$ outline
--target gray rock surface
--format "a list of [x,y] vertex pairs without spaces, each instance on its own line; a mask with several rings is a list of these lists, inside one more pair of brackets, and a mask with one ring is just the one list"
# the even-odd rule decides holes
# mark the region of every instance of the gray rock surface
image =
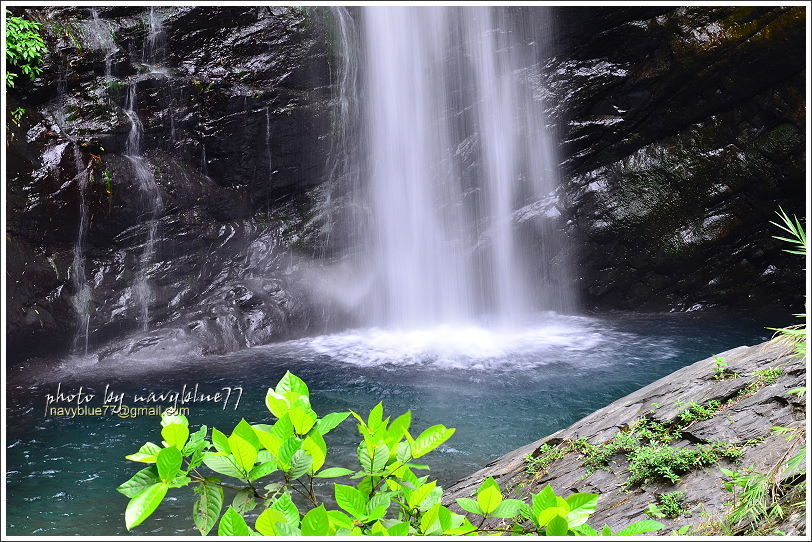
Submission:
[[[686,492],[684,507],[689,510],[683,517],[659,519],[666,527],[656,534],[666,534],[684,525],[712,531],[714,520],[721,520],[730,509],[731,494],[723,491],[722,482],[727,479],[719,467],[743,470],[750,467],[759,472],[767,472],[795,454],[805,440],[804,436],[789,441],[772,431],[773,426],[804,429],[806,399],[787,392],[806,383],[805,360],[794,356],[785,343],[772,341],[749,347],[743,346],[718,354],[728,363],[727,370],[740,376],[721,379],[714,379],[715,359],[708,358],[681,369],[630,394],[593,413],[568,427],[507,454],[447,489],[443,500],[448,504],[461,497],[471,497],[484,478],[493,476],[505,492],[509,487],[512,498],[524,498],[550,484],[557,494],[564,496],[577,492],[600,493],[598,506],[589,523],[597,528],[605,524],[616,530],[636,521],[650,519],[645,513],[649,504],[656,502],[657,495],[677,491]],[[614,455],[608,470],[598,470],[589,476],[582,463],[583,456],[573,450],[551,463],[547,472],[536,475],[528,473],[525,457],[536,452],[543,444],[555,445],[584,438],[594,445],[603,443],[644,415],[655,421],[671,421],[693,401],[702,404],[715,400],[725,403],[759,378],[757,372],[768,368],[779,368],[783,371],[775,381],[721,409],[710,419],[691,423],[682,432],[682,437],[671,444],[680,447],[722,440],[740,447],[745,452],[738,462],[722,460],[717,464],[683,474],[678,482],[659,481],[626,490],[623,486],[628,476],[628,461],[623,454]],[[802,508],[791,513],[774,527],[790,535],[804,534],[805,517]]]

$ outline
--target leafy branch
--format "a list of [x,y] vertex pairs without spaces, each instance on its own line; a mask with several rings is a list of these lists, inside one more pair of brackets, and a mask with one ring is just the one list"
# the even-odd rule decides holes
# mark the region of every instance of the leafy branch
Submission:
[[[328,414],[320,418],[311,407],[307,385],[289,371],[266,396],[266,406],[278,419],[273,425],[251,424],[241,419],[228,436],[217,429],[203,426],[191,434],[187,418],[168,409],[161,417],[162,446],[149,442],[126,459],[150,464],[116,489],[130,499],[125,511],[125,524],[129,531],[153,514],[170,490],[192,485],[197,496],[192,509],[193,522],[202,535],[208,535],[217,524],[217,535],[345,536],[468,535],[495,533],[564,535],[613,534],[607,526],[599,533],[586,524],[587,517],[596,509],[598,494],[578,493],[562,499],[548,486],[532,497],[532,506],[518,499],[504,499],[497,481],[488,477],[477,490],[476,499],[457,498],[457,504],[472,517],[456,513],[442,504],[443,488],[414,472],[429,468],[414,461],[443,445],[456,431],[441,425],[430,426],[415,437],[410,434],[411,415],[409,411],[394,419],[385,416],[381,402],[364,418],[353,411]],[[327,447],[323,437],[351,415],[356,419],[362,439],[357,448],[359,470],[326,466]],[[354,485],[335,483],[331,489],[338,509],[328,510],[315,491],[314,480],[345,477],[358,482]],[[633,535],[663,528],[659,522],[645,521],[630,525],[614,535]],[[259,506],[263,508],[250,527],[247,514]],[[226,507],[224,488],[236,492],[231,503]],[[294,494],[302,497],[306,510],[301,510],[293,498]],[[499,526],[486,525],[486,519],[503,519]],[[216,475],[205,475],[199,470],[205,466]],[[221,475],[237,481],[221,482]]]
[[[14,66],[24,75],[33,81],[42,71],[41,65],[43,60],[43,55],[48,51],[39,32],[41,25],[36,22],[28,20],[22,17],[12,16],[12,12],[6,9],[6,54],[8,67]],[[7,68],[6,75],[6,85],[10,88],[15,87],[15,79],[19,75]]]

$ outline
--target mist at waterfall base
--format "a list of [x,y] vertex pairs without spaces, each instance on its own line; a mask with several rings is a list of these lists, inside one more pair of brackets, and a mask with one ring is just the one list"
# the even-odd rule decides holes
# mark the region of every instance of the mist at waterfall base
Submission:
[[[211,403],[191,403],[189,417],[193,429],[204,423],[227,432],[243,417],[253,423],[274,423],[264,404],[264,394],[289,369],[309,383],[314,408],[319,414],[350,409],[365,413],[380,400],[393,416],[411,408],[416,433],[438,422],[458,430],[444,446],[424,458],[433,476],[446,486],[482,467],[488,461],[564,427],[608,403],[683,366],[741,344],[754,344],[769,337],[760,322],[727,316],[715,318],[690,313],[650,316],[615,314],[609,319],[549,316],[544,335],[544,324],[502,339],[483,330],[459,330],[456,337],[443,330],[399,334],[382,330],[357,331],[252,348],[228,355],[173,362],[161,359],[104,370],[88,368],[44,373],[37,384],[12,385],[8,396],[7,459],[8,534],[126,534],[122,515],[128,500],[114,489],[142,467],[123,458],[146,442],[160,440],[158,417],[119,418],[114,415],[68,418],[44,414],[46,394],[54,394],[59,381],[63,393],[83,387],[86,392],[102,394],[106,386],[131,398],[137,393],[179,392],[199,384],[201,392],[213,393],[227,386],[244,388],[238,409]],[[190,512],[194,498],[190,488],[172,490],[154,515],[134,532],[141,534],[195,534]],[[350,418],[327,436],[328,465],[351,468],[356,465],[357,429]],[[438,344],[449,344],[449,351],[438,350]]]

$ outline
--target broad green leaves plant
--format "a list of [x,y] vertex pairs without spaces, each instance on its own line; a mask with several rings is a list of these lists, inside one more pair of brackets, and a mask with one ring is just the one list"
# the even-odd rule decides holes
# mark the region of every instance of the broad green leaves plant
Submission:
[[[129,531],[153,514],[169,492],[191,485],[196,498],[192,508],[192,521],[201,535],[216,533],[221,536],[342,536],[471,535],[496,533],[564,535],[599,534],[586,524],[589,515],[596,510],[598,495],[579,492],[564,499],[556,495],[549,486],[530,499],[531,504],[505,497],[494,478],[485,479],[474,497],[456,500],[464,514],[456,513],[442,503],[443,488],[416,473],[429,467],[413,461],[438,448],[454,434],[454,430],[437,424],[412,437],[410,411],[392,420],[379,402],[365,418],[356,412],[331,413],[321,417],[311,408],[308,385],[289,371],[266,396],[266,407],[278,418],[274,424],[252,424],[242,418],[229,433],[203,426],[191,433],[187,419],[168,410],[161,418],[161,445],[149,442],[126,459],[148,464],[116,489],[130,499],[125,511],[125,524]],[[328,447],[323,437],[351,415],[355,418],[361,439],[357,448],[357,469],[327,466]],[[638,522],[615,534],[637,534],[662,528],[658,522]],[[327,494],[323,494],[324,480],[337,480]],[[487,519],[497,520],[498,526],[485,526]],[[323,497],[336,504],[329,509]],[[607,526],[600,533],[612,534]]]
[[28,20],[22,17],[12,16],[12,12],[6,9],[6,57],[7,61],[6,84],[8,88],[15,87],[15,79],[19,75],[9,68],[14,67],[31,80],[35,79],[42,71],[41,67],[43,56],[47,50],[39,31],[41,24]]

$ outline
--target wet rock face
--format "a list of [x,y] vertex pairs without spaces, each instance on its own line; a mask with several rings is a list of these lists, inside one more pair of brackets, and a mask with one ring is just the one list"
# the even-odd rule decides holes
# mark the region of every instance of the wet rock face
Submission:
[[561,8],[557,13],[562,43],[558,56],[548,59],[542,71],[548,75],[540,91],[547,99],[561,140],[564,183],[558,195],[566,237],[577,240],[571,253],[583,302],[587,307],[639,310],[684,310],[711,307],[803,307],[803,271],[797,260],[781,252],[787,246],[771,237],[780,232],[770,223],[779,207],[804,217],[804,137],[803,10],[796,8],[688,8],[596,9],[590,17],[582,8]]
[[[74,252],[82,218],[80,180],[86,171],[86,278],[93,300],[89,325],[92,349],[138,328],[135,284],[141,271],[151,286],[153,335],[129,347],[142,349],[189,340],[206,352],[219,352],[316,330],[346,318],[314,298],[302,275],[319,275],[345,247],[324,244],[325,202],[339,208],[345,200],[325,183],[335,107],[335,43],[329,10],[280,7],[109,7],[31,8],[25,14],[41,22],[48,48],[43,75],[32,83],[21,77],[6,106],[27,108],[19,126],[11,125],[7,145],[9,354],[14,358],[70,352],[76,334]],[[539,227],[563,229],[566,243],[545,249],[536,270],[542,277],[569,261],[583,309],[682,310],[709,307],[798,307],[802,301],[802,266],[773,239],[776,208],[802,215],[804,155],[803,11],[799,8],[550,8],[543,15],[555,21],[556,33],[527,29],[549,54],[530,70],[561,143],[562,186],[543,201],[527,202],[515,213],[518,235],[537,243]],[[154,256],[147,270],[141,270],[152,210],[126,152],[135,112],[144,128],[140,147],[164,203],[154,235]],[[342,234],[340,216],[330,241],[362,242]],[[534,21],[521,8],[510,9],[519,20]]]
[[[302,333],[317,323],[304,289],[293,275],[319,245],[312,215],[322,195],[316,188],[325,180],[324,161],[331,128],[329,115],[330,83],[324,24],[329,11],[289,8],[146,8],[101,7],[26,9],[27,16],[41,22],[49,49],[42,77],[33,82],[20,81],[7,107],[25,106],[27,112],[8,138],[9,270],[9,354],[16,359],[76,351],[74,341],[79,325],[73,302],[77,292],[73,257],[82,217],[80,179],[87,174],[85,272],[91,293],[89,328],[91,349],[138,330],[137,275],[145,272],[150,291],[150,333],[130,341],[110,343],[99,355],[150,350],[154,356],[180,342],[201,353],[223,352]],[[143,126],[140,148],[160,195],[163,209],[155,225],[153,257],[145,268],[142,260],[149,233],[150,198],[138,184],[133,162],[126,156],[133,126],[128,108],[132,108]]]

